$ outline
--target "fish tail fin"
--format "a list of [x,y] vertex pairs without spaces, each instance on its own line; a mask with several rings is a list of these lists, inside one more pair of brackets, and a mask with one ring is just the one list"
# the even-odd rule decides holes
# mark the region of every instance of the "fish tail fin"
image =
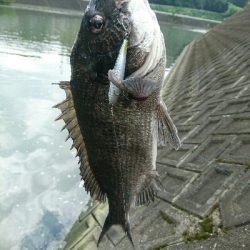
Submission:
[[133,247],[134,248],[135,247],[133,241],[133,239],[131,235],[130,224],[128,220],[126,220],[125,224],[123,226],[124,232],[125,230],[126,235],[131,243],[131,244]]
[[104,223],[103,228],[98,241],[97,246],[99,246],[99,245],[103,239],[103,238],[110,228],[114,225],[121,225],[121,226],[125,233],[134,249],[134,245],[133,240],[131,234],[129,218],[125,213],[124,220],[120,221],[113,219],[116,217],[112,217],[110,211]]
[[97,244],[97,248],[101,242],[103,239],[103,238],[108,231],[114,224],[111,220],[110,213],[109,213],[104,223],[101,234],[100,233],[99,239]]

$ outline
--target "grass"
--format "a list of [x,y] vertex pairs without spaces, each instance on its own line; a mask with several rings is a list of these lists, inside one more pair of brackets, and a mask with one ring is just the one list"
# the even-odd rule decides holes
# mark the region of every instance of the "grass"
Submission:
[[176,224],[176,221],[173,217],[169,216],[163,212],[161,210],[160,213],[163,220],[167,222],[169,224]]
[[148,249],[151,250],[160,250],[168,246],[168,244],[162,244],[162,245]]
[[212,218],[208,217],[199,223],[200,227],[200,231],[196,232],[190,232],[189,230],[185,230],[183,234],[183,237],[185,242],[197,240],[204,240],[212,237],[213,235],[213,229],[214,227]]
[[245,165],[245,169],[246,171],[250,170],[250,162],[246,162]]
[[0,0],[0,4],[3,4],[1,3],[5,4],[9,4],[15,2],[15,0]]
[[195,17],[206,19],[214,20],[218,21],[222,21],[227,17],[228,17],[241,10],[242,8],[236,6],[230,3],[229,6],[228,10],[224,13],[219,13],[210,11],[195,9],[188,8],[184,7],[172,6],[167,5],[151,4],[151,8],[154,10],[159,11],[166,12],[174,15],[177,14],[185,15]]

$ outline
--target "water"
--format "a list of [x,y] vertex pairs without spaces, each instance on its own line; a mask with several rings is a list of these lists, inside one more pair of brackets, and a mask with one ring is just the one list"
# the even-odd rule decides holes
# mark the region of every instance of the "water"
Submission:
[[[64,99],[64,93],[50,83],[70,79],[69,54],[80,25],[80,18],[34,12],[0,7],[0,246],[0,250],[21,249],[58,249],[60,243],[81,211],[85,208],[89,198],[82,187],[74,151],[70,152],[71,142],[64,142],[68,132],[60,132],[63,122],[54,123],[54,118],[59,115],[59,111],[52,109],[52,106]],[[185,27],[162,24],[162,28],[167,39],[168,66],[172,64],[185,45],[201,32]]]

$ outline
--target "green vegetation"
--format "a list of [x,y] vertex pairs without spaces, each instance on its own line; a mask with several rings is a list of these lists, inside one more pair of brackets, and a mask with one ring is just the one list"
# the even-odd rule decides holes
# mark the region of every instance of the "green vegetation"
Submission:
[[200,225],[202,231],[212,234],[213,232],[213,222],[212,218],[208,217],[206,218],[198,224]]
[[174,14],[178,14],[196,17],[207,19],[222,21],[224,18],[223,14],[209,11],[203,10],[194,9],[182,7],[178,7],[165,5],[151,4],[152,9],[158,11],[166,12],[176,15]]
[[15,2],[15,0],[0,0],[0,5],[2,3],[7,4]]
[[214,1],[208,0],[150,0],[151,3],[159,4],[164,5],[169,5],[174,6],[191,8],[196,9],[200,9],[217,12],[220,13],[225,13],[228,9],[230,4],[233,4],[239,7],[243,7],[247,4],[248,0],[212,0]]
[[162,245],[148,249],[151,250],[160,250],[168,246],[168,244],[162,244]]
[[160,212],[161,216],[163,220],[167,222],[169,224],[176,224],[177,223],[175,219],[172,217],[161,211]]
[[246,166],[245,171],[246,171],[250,170],[250,162],[246,162],[245,165]]
[[207,19],[216,20],[221,21],[230,16],[241,10],[250,0],[212,0],[214,1],[208,0],[152,0],[148,2],[150,2],[153,9],[159,11],[167,12],[173,14],[179,14],[196,17]]
[[231,3],[229,3],[227,11],[223,14],[224,17],[228,17],[236,13],[241,10],[242,10],[242,8],[235,5]]
[[215,234],[213,231],[214,227],[212,218],[208,217],[199,223],[200,227],[200,231],[196,232],[190,232],[189,230],[185,230],[183,234],[183,237],[185,242],[197,240],[204,240],[210,238]]

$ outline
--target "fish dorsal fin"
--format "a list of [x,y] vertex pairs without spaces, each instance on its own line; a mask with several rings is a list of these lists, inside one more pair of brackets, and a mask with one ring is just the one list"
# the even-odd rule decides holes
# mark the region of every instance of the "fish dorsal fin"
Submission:
[[91,197],[101,202],[106,202],[106,194],[102,191],[95,178],[88,160],[88,156],[86,147],[84,141],[78,122],[74,106],[74,102],[72,96],[70,82],[60,82],[59,85],[66,93],[66,99],[62,102],[53,107],[61,109],[61,115],[55,120],[60,120],[60,119],[64,120],[65,124],[64,129],[68,129],[69,135],[66,139],[72,138],[73,142],[71,149],[76,148],[77,152],[77,156],[79,157],[80,169],[81,175],[84,182],[84,186],[86,191],[90,193]]
[[169,144],[170,145],[177,150],[178,149],[180,148],[181,144],[180,139],[179,139],[177,130],[171,118],[168,113],[165,103],[161,100],[157,107],[158,127],[158,142],[159,146],[165,146]]

